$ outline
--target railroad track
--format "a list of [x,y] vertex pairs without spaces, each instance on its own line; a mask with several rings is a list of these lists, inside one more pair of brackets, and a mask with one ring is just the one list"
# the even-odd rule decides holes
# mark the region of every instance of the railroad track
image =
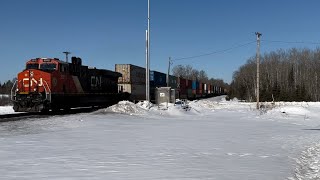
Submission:
[[99,108],[93,108],[89,107],[91,108],[81,108],[71,109],[67,111],[61,111],[44,113],[39,112],[25,113],[6,114],[0,114],[0,122],[4,122],[15,121],[23,120],[27,118],[44,118],[56,115],[68,115],[82,113],[89,113],[97,110]]
[[[1,114],[0,117],[0,122],[4,122],[13,121],[22,120],[26,118],[41,116],[41,113],[17,113],[13,114]],[[44,115],[43,113],[42,115]]]

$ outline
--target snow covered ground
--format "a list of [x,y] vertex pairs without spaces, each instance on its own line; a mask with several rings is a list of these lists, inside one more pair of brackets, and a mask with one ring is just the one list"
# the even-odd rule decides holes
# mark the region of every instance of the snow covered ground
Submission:
[[[128,102],[121,102],[111,107],[88,114],[69,115],[38,119],[27,119],[19,121],[0,123],[0,179],[88,179],[139,179],[174,180],[223,179],[268,180],[287,179],[291,180],[314,179],[320,179],[320,103],[276,103],[274,108],[261,111],[255,110],[255,104],[235,101],[225,101],[223,96],[204,100],[195,101],[188,103],[191,108],[187,111],[179,105],[164,105],[160,107],[143,102],[136,104]],[[11,107],[0,107],[0,114],[6,112]]]

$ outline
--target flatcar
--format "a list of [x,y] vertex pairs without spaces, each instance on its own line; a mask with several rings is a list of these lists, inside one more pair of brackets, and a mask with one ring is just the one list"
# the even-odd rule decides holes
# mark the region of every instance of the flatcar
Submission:
[[12,97],[14,111],[19,112],[45,112],[51,110],[53,111],[63,109],[68,109],[76,107],[93,106],[105,106],[114,104],[121,100],[125,100],[129,94],[118,91],[118,78],[122,76],[120,73],[108,70],[92,68],[82,65],[82,59],[77,57],[72,57],[70,63],[54,58],[38,58],[32,59],[26,62],[26,68],[22,72],[18,73],[17,80],[11,91],[11,99]]

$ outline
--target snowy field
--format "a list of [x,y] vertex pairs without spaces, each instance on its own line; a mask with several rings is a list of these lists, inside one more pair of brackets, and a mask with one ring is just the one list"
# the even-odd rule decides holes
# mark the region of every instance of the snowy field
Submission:
[[[320,103],[277,103],[273,109],[259,111],[255,110],[255,104],[235,101],[225,101],[223,97],[189,102],[190,109],[186,111],[179,105],[168,104],[168,110],[165,106],[159,107],[142,102],[137,104],[126,102],[121,102],[117,105],[88,114],[69,115],[38,119],[26,119],[18,121],[0,123],[0,179],[13,180],[55,179],[98,180],[112,179],[121,180],[194,180],[202,179],[219,180],[285,180],[303,180],[320,179]],[[0,113],[13,113],[11,107],[0,107]]]

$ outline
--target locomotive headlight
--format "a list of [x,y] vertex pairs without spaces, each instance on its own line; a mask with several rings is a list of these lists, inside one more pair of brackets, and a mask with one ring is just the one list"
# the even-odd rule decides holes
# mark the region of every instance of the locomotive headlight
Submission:
[[36,88],[34,88],[34,91],[36,91]]

